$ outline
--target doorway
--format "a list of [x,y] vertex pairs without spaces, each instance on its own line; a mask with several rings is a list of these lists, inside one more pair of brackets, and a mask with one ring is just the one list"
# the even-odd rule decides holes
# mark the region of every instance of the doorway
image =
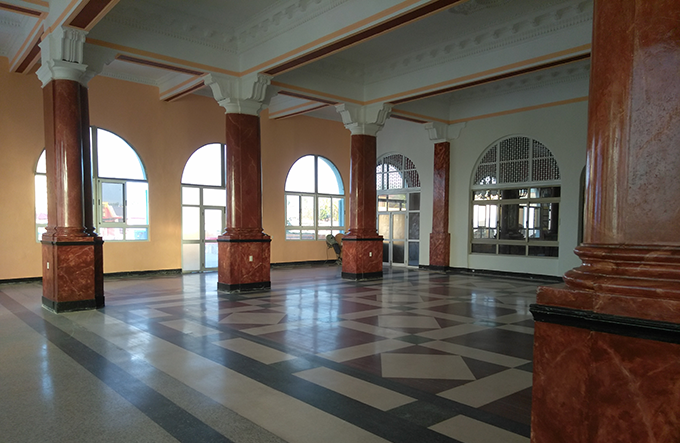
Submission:
[[378,194],[378,232],[383,238],[383,262],[390,265],[401,266],[419,266],[420,212],[420,191],[401,193]]
[[215,271],[218,267],[218,250],[217,237],[223,232],[225,221],[225,212],[226,192],[222,189],[214,189],[199,187],[182,186],[182,271],[187,272]]

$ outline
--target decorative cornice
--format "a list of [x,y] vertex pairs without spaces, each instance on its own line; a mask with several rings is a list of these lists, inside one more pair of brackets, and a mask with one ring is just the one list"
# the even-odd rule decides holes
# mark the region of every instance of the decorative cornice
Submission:
[[19,21],[8,17],[0,17],[0,27],[7,27],[20,28],[23,24]]
[[266,41],[277,37],[304,23],[314,19],[349,0],[289,0],[287,1],[280,1],[256,15],[242,26],[234,30],[238,40],[239,52],[244,52]]
[[585,62],[575,66],[566,65],[558,68],[554,68],[546,72],[542,71],[530,74],[524,75],[518,78],[512,78],[458,91],[452,94],[443,95],[442,101],[450,103],[482,98],[489,96],[497,97],[502,95],[524,91],[535,90],[563,83],[568,83],[580,80],[588,80],[590,73],[590,62]]
[[543,10],[530,16],[525,16],[499,26],[486,29],[459,39],[441,42],[404,55],[397,59],[384,60],[367,67],[364,74],[372,83],[425,68],[443,64],[482,53],[510,46],[586,22],[592,21],[592,0],[586,0],[577,4],[555,7],[548,11]]
[[235,36],[230,32],[217,31],[221,26],[217,23],[200,20],[192,20],[186,17],[167,19],[164,14],[145,11],[135,6],[129,6],[122,8],[117,5],[102,21],[157,34],[224,52],[235,54],[237,50],[237,44]]
[[100,75],[110,78],[142,84],[159,87],[158,82],[154,79],[126,74],[120,73],[114,73],[104,70]]

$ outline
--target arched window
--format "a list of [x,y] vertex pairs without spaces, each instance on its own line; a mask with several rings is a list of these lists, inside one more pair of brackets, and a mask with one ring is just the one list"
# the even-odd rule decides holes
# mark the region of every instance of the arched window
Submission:
[[182,176],[182,270],[187,272],[213,270],[218,268],[218,252],[217,237],[224,231],[226,199],[225,178],[225,149],[223,144],[213,143],[204,146],[196,150],[187,161]]
[[511,136],[498,141],[484,152],[473,171],[471,201],[472,220],[471,231],[471,253],[558,257],[558,241],[560,186],[560,174],[558,165],[549,149],[537,140],[522,136]]
[[376,169],[376,176],[378,223],[378,233],[383,236],[383,261],[390,264],[415,266],[419,266],[420,194],[420,180],[415,164],[407,157],[400,154],[388,154],[378,159]]
[[344,232],[345,205],[343,183],[339,172],[331,161],[321,156],[315,155],[307,155],[297,160],[289,170],[285,185],[286,213],[286,240],[323,240],[329,234],[335,235]]
[[[100,128],[91,127],[91,146],[93,162],[92,169],[93,173],[94,221],[97,232],[107,241],[132,241],[149,240],[148,183],[146,179],[145,169],[135,150],[119,136]],[[43,151],[36,167],[36,222],[38,241],[47,223],[47,201],[45,151]]]

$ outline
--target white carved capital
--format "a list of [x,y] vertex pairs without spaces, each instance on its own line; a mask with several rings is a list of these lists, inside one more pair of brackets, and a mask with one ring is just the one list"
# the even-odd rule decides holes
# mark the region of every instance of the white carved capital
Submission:
[[82,30],[62,27],[60,26],[46,36],[40,44],[41,50],[41,67],[38,69],[37,74],[42,83],[43,87],[53,80],[73,80],[85,85],[89,79],[86,73],[87,65],[83,64],[84,54],[84,45],[87,32]]
[[354,135],[368,135],[375,136],[381,130],[390,114],[393,105],[386,103],[375,104],[364,106],[347,103],[342,103],[335,106],[337,111],[341,116],[345,127]]
[[459,137],[462,129],[466,126],[466,122],[461,122],[449,125],[439,122],[428,122],[423,125],[428,134],[429,140],[436,142],[440,142],[455,139]]
[[206,75],[204,79],[205,84],[211,88],[214,97],[218,104],[224,108],[228,114],[233,113],[255,115],[259,115],[260,111],[268,105],[269,101],[276,91],[271,85],[271,76],[262,73],[254,74],[240,78],[222,74],[212,73]]

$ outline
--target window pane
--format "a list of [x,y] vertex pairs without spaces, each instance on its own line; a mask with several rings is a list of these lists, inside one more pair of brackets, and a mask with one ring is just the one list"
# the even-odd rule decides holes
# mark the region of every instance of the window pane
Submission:
[[210,206],[226,206],[226,189],[203,189],[203,205]]
[[472,247],[471,252],[474,253],[485,253],[496,254],[496,245],[494,244],[472,244]]
[[102,238],[106,241],[119,240],[124,240],[124,232],[123,228],[100,228],[100,234]]
[[204,257],[205,268],[218,268],[218,243],[205,243],[205,259]]
[[182,240],[200,240],[200,208],[196,207],[182,207]]
[[223,225],[222,210],[210,209],[204,209],[204,230],[205,240],[216,240],[218,236],[222,233]]
[[409,266],[418,266],[419,264],[419,242],[409,242],[408,245],[408,258],[409,256],[408,262]]
[[387,204],[388,196],[386,195],[378,195],[378,211],[381,212],[387,211]]
[[46,174],[46,152],[47,151],[43,150],[39,158],[36,168],[36,173],[39,173]]
[[494,205],[473,205],[473,228],[497,228],[497,216],[498,206]]
[[388,211],[406,211],[406,196],[403,194],[397,194],[393,195],[388,195]]
[[317,233],[318,239],[320,240],[325,239],[327,235],[332,235],[330,230],[319,230]]
[[301,196],[301,226],[314,226],[314,197],[310,196]]
[[405,218],[406,218],[405,214],[393,214],[393,222],[392,233],[394,239],[406,239],[406,222]]
[[48,215],[47,214],[47,192],[46,175],[35,175],[35,206],[36,224],[47,224]]
[[526,255],[526,247],[523,245],[499,245],[499,249],[498,253],[506,255]]
[[318,193],[327,194],[344,194],[344,190],[341,177],[336,167],[327,159],[323,157],[317,157],[318,161],[317,163],[318,171],[317,170],[318,178]]
[[148,228],[127,228],[125,234],[126,240],[134,241],[135,240],[148,240]]
[[389,241],[384,241],[383,244],[383,263],[389,263],[389,257],[390,259],[389,252]]
[[304,192],[313,193],[315,192],[314,179],[314,155],[309,155],[303,157],[296,161],[290,169],[285,184],[285,191],[294,192]]
[[414,192],[409,194],[409,210],[413,211],[417,211],[420,210],[420,193],[418,192]]
[[401,189],[405,186],[403,186],[402,174],[399,172],[390,172],[388,175],[388,184],[387,188],[390,189]]
[[378,233],[386,239],[390,238],[390,214],[382,214],[378,216]]
[[287,230],[286,233],[286,240],[299,240],[300,238],[300,230]]
[[200,244],[182,244],[182,269],[185,271],[200,271]]
[[409,213],[409,233],[408,238],[414,240],[418,240],[420,237],[420,213]]
[[502,205],[500,211],[500,239],[507,239],[522,240],[526,238],[526,232],[524,224],[525,223],[526,205],[514,204],[516,205]]
[[296,195],[286,195],[286,226],[300,226],[300,196]]
[[473,199],[477,201],[484,200],[496,200],[500,199],[500,191],[496,190],[484,190],[482,191],[474,191]]
[[112,223],[123,222],[123,204],[124,200],[123,183],[115,183],[103,182],[101,185],[102,194],[101,198],[102,206],[102,223]]
[[401,264],[405,263],[405,243],[402,241],[394,241],[393,244],[392,258],[392,262]]
[[528,254],[531,256],[538,256],[555,257],[559,257],[559,248],[557,247],[533,246],[529,246],[529,250]]
[[148,225],[148,183],[130,182],[126,182],[127,192],[127,205],[126,222],[130,225]]
[[134,179],[145,180],[146,178],[141,162],[137,154],[131,146],[120,137],[110,132],[101,129],[97,129],[97,144],[98,166],[99,177]]
[[318,226],[331,226],[331,197],[318,197]]
[[182,187],[182,204],[189,205],[200,205],[200,189],[191,187]]
[[332,226],[344,226],[344,198],[333,198],[332,203]]
[[314,240],[316,239],[314,230],[302,230],[301,232],[301,236],[302,240]]
[[221,145],[217,143],[213,143],[202,147],[195,151],[188,160],[185,166],[182,176],[182,184],[190,184],[212,186],[223,186],[222,173],[222,166],[223,162]]

